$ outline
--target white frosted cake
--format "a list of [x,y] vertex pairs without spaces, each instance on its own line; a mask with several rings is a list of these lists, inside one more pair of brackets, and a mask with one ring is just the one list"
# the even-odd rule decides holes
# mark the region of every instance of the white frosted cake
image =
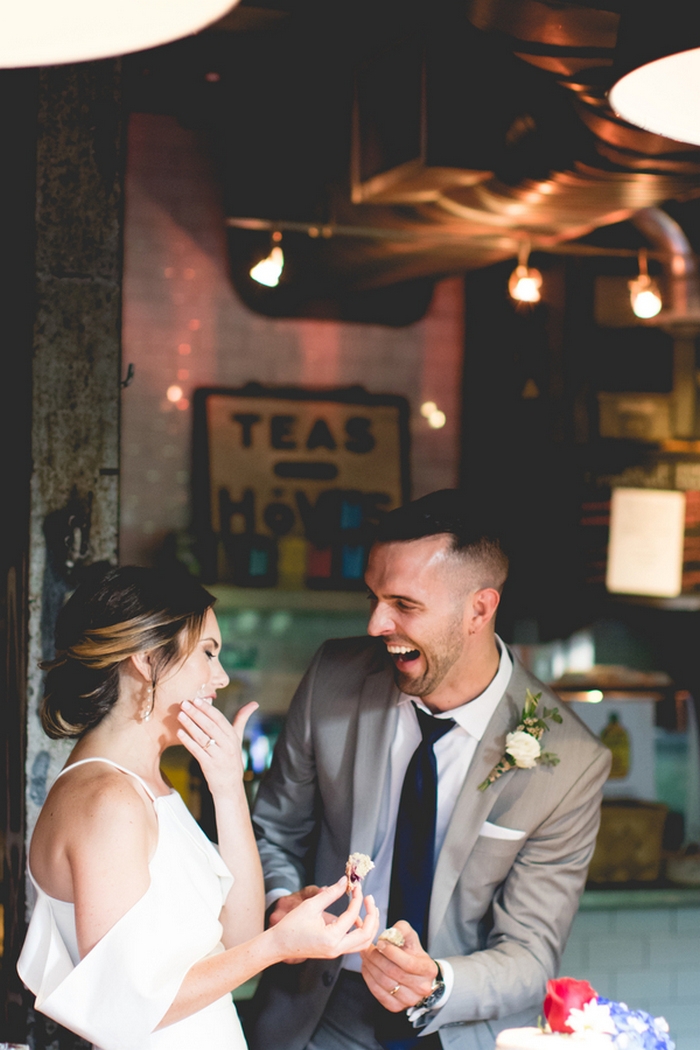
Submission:
[[496,1045],[500,1050],[611,1050],[614,1045],[612,1035],[592,1032],[570,1034],[547,1031],[536,1027],[522,1027],[502,1030],[497,1036]]

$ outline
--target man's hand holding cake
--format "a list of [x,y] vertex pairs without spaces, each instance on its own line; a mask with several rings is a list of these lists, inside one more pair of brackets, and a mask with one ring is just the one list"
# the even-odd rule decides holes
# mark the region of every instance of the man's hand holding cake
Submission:
[[[369,989],[378,1001],[388,1010],[395,1013],[419,1006],[436,992],[436,985],[441,979],[440,967],[423,948],[417,935],[407,922],[400,920],[378,938],[376,946],[372,946],[362,953],[363,965],[362,974]],[[399,937],[403,940],[403,945],[398,944]]]

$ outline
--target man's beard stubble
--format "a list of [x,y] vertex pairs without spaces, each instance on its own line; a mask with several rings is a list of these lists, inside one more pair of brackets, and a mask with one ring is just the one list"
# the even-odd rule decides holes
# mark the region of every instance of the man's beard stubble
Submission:
[[434,693],[456,662],[463,651],[462,616],[460,612],[454,615],[436,645],[430,648],[417,646],[426,662],[426,668],[422,675],[416,677],[402,671],[394,664],[394,676],[397,685],[405,695],[418,697],[422,699]]

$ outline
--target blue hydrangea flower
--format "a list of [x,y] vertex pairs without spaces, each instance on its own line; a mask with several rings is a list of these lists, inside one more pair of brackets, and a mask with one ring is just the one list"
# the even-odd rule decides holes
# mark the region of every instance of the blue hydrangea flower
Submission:
[[675,1050],[675,1045],[669,1035],[668,1025],[663,1017],[655,1018],[643,1010],[630,1010],[625,1003],[617,1002],[598,996],[596,1001],[601,1005],[607,1005],[615,1028],[613,1039],[616,1050]]

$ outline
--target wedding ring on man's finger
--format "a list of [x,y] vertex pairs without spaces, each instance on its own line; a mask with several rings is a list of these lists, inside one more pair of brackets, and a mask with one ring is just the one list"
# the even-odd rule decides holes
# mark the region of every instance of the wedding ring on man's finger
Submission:
[[389,991],[389,995],[394,996],[400,989],[400,984],[397,984],[393,989]]

